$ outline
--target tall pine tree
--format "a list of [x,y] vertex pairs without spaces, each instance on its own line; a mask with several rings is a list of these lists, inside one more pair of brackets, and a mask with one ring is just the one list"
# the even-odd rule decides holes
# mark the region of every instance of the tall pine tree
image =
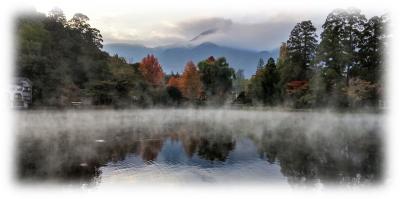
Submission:
[[290,36],[287,42],[288,55],[289,63],[289,67],[291,67],[293,72],[290,80],[304,80],[308,79],[309,74],[312,60],[313,60],[315,55],[315,51],[317,47],[317,41],[316,28],[312,25],[311,21],[303,21],[298,23],[291,32]]
[[384,16],[379,17],[374,15],[365,25],[365,29],[362,33],[362,37],[358,47],[360,49],[358,52],[358,63],[357,67],[354,71],[354,75],[359,75],[361,79],[374,83],[379,82],[383,69],[383,58],[385,50],[385,41],[386,37],[385,33],[386,17]]
[[318,49],[318,60],[320,67],[327,67],[326,78],[332,83],[344,79],[347,86],[351,76],[351,72],[357,63],[357,57],[358,47],[361,41],[362,35],[366,21],[365,16],[361,14],[360,10],[354,9],[345,10],[341,9],[337,9],[330,13],[322,27],[323,27],[323,31],[321,35],[321,42]]

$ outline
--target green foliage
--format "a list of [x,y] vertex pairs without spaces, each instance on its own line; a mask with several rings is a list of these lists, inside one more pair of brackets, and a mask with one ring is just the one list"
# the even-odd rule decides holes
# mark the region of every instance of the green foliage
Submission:
[[176,87],[172,86],[168,86],[167,89],[168,94],[172,100],[175,105],[180,105],[181,101],[183,100],[183,96],[180,90]]
[[304,90],[301,90],[301,92],[296,91],[295,94],[288,95],[287,91],[288,83],[295,81],[307,81],[311,78],[312,74],[312,66],[315,56],[315,52],[318,44],[317,43],[316,29],[310,21],[303,21],[296,24],[296,25],[291,32],[287,43],[283,43],[280,49],[280,57],[278,62],[278,66],[280,78],[279,86],[280,88],[281,98],[285,99],[286,103],[294,104],[293,106],[297,107],[308,106],[310,98]]
[[248,81],[245,77],[244,74],[244,70],[240,69],[238,69],[235,74],[235,77],[232,83],[232,90],[237,94],[241,93],[241,92],[245,91],[246,87],[248,83]]
[[309,85],[309,89],[307,92],[304,97],[305,103],[306,104],[310,107],[322,107],[326,104],[327,100],[326,87],[327,85],[324,78],[323,77],[323,72],[320,70],[318,70],[314,72],[314,74],[310,80]]
[[117,57],[111,57],[100,49],[102,46],[102,37],[98,30],[89,26],[88,22],[89,18],[85,15],[79,14],[74,15],[72,19],[67,22],[65,17],[61,10],[52,10],[47,17],[41,14],[35,13],[30,13],[19,17],[17,25],[18,46],[18,53],[17,66],[15,71],[16,75],[29,78],[33,84],[33,102],[35,105],[52,106],[66,106],[70,105],[72,101],[88,101],[95,105],[108,105],[126,98],[131,95],[133,86],[133,81],[138,80],[137,73],[133,68]]
[[292,73],[288,73],[291,75],[288,79],[289,81],[294,80],[304,80],[308,78],[312,60],[314,59],[316,47],[317,47],[316,28],[312,25],[311,21],[302,21],[295,26],[291,33],[287,42],[287,48],[288,64],[292,69]]
[[375,16],[368,20],[362,33],[362,39],[358,46],[359,50],[357,56],[358,63],[359,63],[353,71],[354,76],[359,75],[363,79],[375,83],[380,81],[381,76],[383,73],[383,58],[385,50],[386,40],[385,30],[385,26],[387,22],[386,16],[379,17]]
[[95,105],[110,105],[113,101],[113,93],[115,85],[114,82],[108,81],[99,81],[101,80],[98,81],[90,82],[88,92],[87,90],[87,95],[93,98],[92,103]]
[[215,58],[211,56],[207,60],[201,61],[198,64],[199,71],[201,74],[201,80],[203,84],[206,95],[212,98],[211,101],[219,104],[224,103],[230,92],[232,88],[232,80],[234,79],[235,73],[234,69],[230,67],[225,58],[221,57],[215,60]]
[[[278,68],[281,80],[280,85],[283,94],[282,98],[291,101],[291,105],[298,108],[305,107],[318,107],[331,106],[341,108],[355,107],[357,106],[350,94],[348,90],[358,86],[349,85],[352,78],[359,78],[370,82],[373,84],[377,82],[383,70],[383,56],[385,39],[384,28],[384,17],[373,17],[368,22],[358,9],[350,9],[346,10],[338,9],[330,13],[322,27],[321,40],[318,46],[315,39],[315,29],[309,21],[299,23],[292,31],[286,46],[284,43],[281,47],[280,59],[278,63]],[[304,80],[308,82],[306,91],[300,88],[301,92],[291,92],[292,94],[288,96],[288,85],[295,83],[294,80]],[[379,89],[370,89],[362,104],[372,104],[377,105],[379,100]],[[308,46],[303,42],[312,41]],[[362,84],[365,88],[367,84]]]
[[273,58],[269,58],[267,64],[261,68],[258,69],[255,75],[251,78],[249,88],[249,92],[253,99],[264,104],[269,105],[273,105],[277,103],[279,95],[279,76],[275,62]]
[[[321,73],[325,87],[325,91],[320,90],[320,93],[325,93],[325,103],[331,105],[338,107],[346,107],[355,105],[348,99],[351,98],[346,91],[350,86],[350,79],[355,78],[360,78],[375,83],[380,76],[382,69],[383,56],[382,55],[384,51],[383,46],[384,40],[383,21],[383,17],[372,17],[369,21],[364,17],[359,10],[355,9],[344,10],[338,9],[329,14],[323,26],[323,31],[321,35],[321,41],[318,49],[316,61],[316,66]],[[369,98],[376,101],[371,103],[377,104],[377,98]],[[377,96],[376,93],[371,95]]]
[[317,61],[334,70],[336,74],[335,79],[346,79],[346,85],[350,77],[351,71],[357,64],[357,48],[362,39],[362,33],[366,20],[365,16],[361,14],[359,10],[353,9],[346,10],[338,9],[330,13],[322,27],[323,27],[323,31],[321,34],[321,42],[318,49]]

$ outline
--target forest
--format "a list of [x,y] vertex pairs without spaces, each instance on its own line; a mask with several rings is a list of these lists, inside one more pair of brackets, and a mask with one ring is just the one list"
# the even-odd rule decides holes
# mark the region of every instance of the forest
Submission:
[[224,57],[216,57],[212,55],[197,63],[188,60],[182,73],[166,73],[156,57],[150,54],[137,63],[128,63],[124,58],[117,55],[111,55],[103,51],[103,39],[100,31],[90,25],[88,16],[78,13],[68,20],[61,9],[53,9],[47,15],[38,12],[21,14],[16,20],[17,53],[14,76],[30,78],[32,84],[33,108],[48,107],[65,108],[72,107],[71,102],[79,102],[88,107],[138,108],[155,107],[171,107],[234,106],[245,107],[249,106],[282,107],[297,109],[329,108],[348,109],[363,109],[367,108],[378,109],[384,106],[383,100],[384,92],[385,50],[387,46],[388,33],[384,30],[389,20],[387,16],[374,16],[368,19],[357,9],[336,9],[329,13],[323,25],[321,35],[317,37],[317,29],[311,21],[302,21],[297,23],[289,34],[287,41],[282,42],[278,59],[269,58],[261,59],[251,78],[246,78],[242,70],[235,71]]

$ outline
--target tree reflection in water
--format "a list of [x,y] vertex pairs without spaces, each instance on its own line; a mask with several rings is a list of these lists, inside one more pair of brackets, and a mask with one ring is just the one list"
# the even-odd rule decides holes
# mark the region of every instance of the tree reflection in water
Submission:
[[[260,154],[259,161],[263,161],[267,164],[278,164],[281,169],[281,173],[288,178],[288,182],[292,184],[314,183],[319,181],[323,183],[335,183],[356,184],[366,182],[377,182],[381,181],[383,160],[382,153],[382,138],[378,126],[355,131],[353,127],[344,125],[334,127],[334,131],[327,133],[320,129],[310,132],[306,129],[306,125],[279,126],[272,128],[268,124],[258,125],[244,121],[240,124],[220,125],[214,123],[197,121],[177,122],[163,124],[160,128],[138,127],[125,127],[96,130],[96,132],[91,132],[87,129],[77,130],[73,132],[61,129],[53,129],[44,136],[40,129],[32,128],[18,133],[17,146],[17,175],[22,181],[31,180],[54,180],[62,182],[68,181],[90,182],[101,174],[100,168],[111,162],[123,161],[129,155],[140,157],[145,166],[157,162],[160,152],[167,147],[166,140],[179,142],[189,161],[195,156],[209,163],[210,167],[216,163],[232,164],[228,160],[232,151],[237,150],[235,147],[238,140],[250,138]],[[288,123],[296,123],[296,121],[289,118]],[[248,126],[257,126],[258,130],[250,128]],[[188,164],[182,161],[177,164]]]
[[274,163],[278,162],[281,168],[281,172],[288,177],[289,183],[314,183],[320,181],[324,183],[352,183],[357,184],[363,182],[376,182],[381,180],[382,174],[382,144],[378,129],[374,129],[366,133],[360,134],[353,134],[347,129],[343,129],[334,134],[327,135],[322,132],[316,132],[312,134],[308,134],[302,133],[302,128],[295,131],[292,129],[283,128],[278,131],[273,132],[265,130],[260,139],[253,139],[259,149],[260,154],[270,163]]

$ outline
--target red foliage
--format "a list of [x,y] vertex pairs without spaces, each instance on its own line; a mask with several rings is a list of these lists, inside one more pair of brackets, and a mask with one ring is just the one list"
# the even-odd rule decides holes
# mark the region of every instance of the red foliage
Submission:
[[144,58],[143,58],[140,64],[139,69],[141,72],[145,80],[149,83],[154,86],[160,86],[164,77],[164,74],[161,66],[159,63],[157,58],[153,55],[148,55]]
[[292,94],[303,91],[308,89],[308,81],[306,80],[295,80],[287,83],[286,87],[286,91],[288,94]]
[[186,65],[183,73],[181,77],[171,77],[168,82],[168,86],[178,88],[185,97],[192,100],[200,98],[203,94],[204,96],[202,81],[201,83],[200,75],[195,64],[191,61],[186,64]]

